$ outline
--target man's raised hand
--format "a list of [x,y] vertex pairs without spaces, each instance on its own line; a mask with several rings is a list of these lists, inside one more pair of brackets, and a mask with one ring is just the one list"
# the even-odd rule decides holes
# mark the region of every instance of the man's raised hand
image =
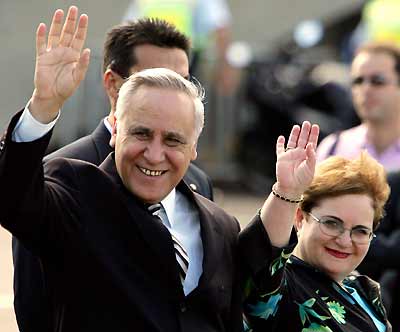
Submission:
[[64,24],[63,23],[64,12],[59,9],[55,11],[50,28],[46,44],[46,25],[42,23],[38,26],[36,34],[36,55],[35,78],[34,77],[35,88],[29,106],[30,111],[37,120],[43,123],[48,123],[55,119],[59,110],[63,104],[75,91],[85,76],[89,64],[90,50],[86,49],[82,50],[87,35],[88,21],[88,17],[85,13],[78,18],[78,8],[72,5],[68,11]]

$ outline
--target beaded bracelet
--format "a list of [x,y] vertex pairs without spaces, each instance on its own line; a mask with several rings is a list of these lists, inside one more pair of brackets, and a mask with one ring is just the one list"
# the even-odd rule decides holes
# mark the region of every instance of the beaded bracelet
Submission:
[[299,198],[291,199],[277,192],[275,188],[276,184],[276,182],[272,187],[272,194],[280,199],[290,203],[301,203],[303,200],[303,196],[302,194]]

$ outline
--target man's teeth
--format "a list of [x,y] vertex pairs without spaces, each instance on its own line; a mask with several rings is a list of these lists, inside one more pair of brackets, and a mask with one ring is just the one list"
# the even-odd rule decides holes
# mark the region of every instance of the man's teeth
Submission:
[[163,174],[163,171],[156,171],[143,168],[140,168],[141,171],[145,174],[149,176],[159,176]]

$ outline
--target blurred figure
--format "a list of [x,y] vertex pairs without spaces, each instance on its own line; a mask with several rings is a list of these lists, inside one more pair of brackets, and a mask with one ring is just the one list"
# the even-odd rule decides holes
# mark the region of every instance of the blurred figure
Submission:
[[350,158],[357,157],[362,150],[367,150],[369,154],[382,164],[387,171],[392,171],[400,168],[400,88],[399,84],[400,66],[400,49],[393,45],[382,43],[370,43],[359,48],[351,65],[352,89],[353,103],[358,116],[362,121],[361,125],[330,135],[321,142],[317,150],[317,160],[321,161],[332,155],[338,155]]
[[317,151],[318,160],[320,161],[331,155],[338,155],[351,158],[358,156],[362,150],[366,150],[385,167],[386,171],[396,171],[388,176],[388,182],[392,191],[386,207],[387,213],[376,233],[376,240],[371,243],[370,251],[359,268],[360,272],[380,281],[382,289],[383,299],[395,331],[400,328],[399,310],[400,306],[399,266],[400,257],[395,257],[400,248],[400,215],[398,206],[400,202],[400,151],[400,88],[399,84],[400,64],[400,49],[394,45],[381,42],[364,44],[357,52],[351,66],[353,104],[363,124],[344,131],[333,134],[322,141]]
[[161,18],[175,25],[178,29],[192,40],[193,46],[193,52],[190,66],[192,74],[198,75],[198,66],[210,41],[210,36],[214,39],[215,45],[215,76],[217,91],[223,95],[231,95],[234,91],[238,83],[238,72],[228,63],[226,55],[231,39],[231,14],[228,5],[225,0],[133,0],[127,10],[123,18],[123,21],[131,20],[143,17]]
[[391,191],[388,202],[385,208],[386,214],[381,223],[376,233],[376,238],[372,241],[370,249],[362,264],[357,268],[360,273],[369,275],[373,279],[378,280],[381,286],[383,301],[394,331],[400,331],[400,236],[400,172],[395,172],[388,175],[388,181]]

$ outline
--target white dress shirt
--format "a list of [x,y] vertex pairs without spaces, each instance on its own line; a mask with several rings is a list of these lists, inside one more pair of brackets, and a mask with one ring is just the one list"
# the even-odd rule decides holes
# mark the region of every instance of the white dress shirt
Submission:
[[161,209],[160,214],[163,223],[170,233],[174,235],[184,247],[189,257],[189,266],[183,286],[185,295],[189,294],[193,290],[197,287],[201,275],[203,271],[202,265],[203,259],[203,248],[200,231],[200,223],[197,209],[193,208],[189,200],[181,193],[173,189],[161,202],[164,209]]

